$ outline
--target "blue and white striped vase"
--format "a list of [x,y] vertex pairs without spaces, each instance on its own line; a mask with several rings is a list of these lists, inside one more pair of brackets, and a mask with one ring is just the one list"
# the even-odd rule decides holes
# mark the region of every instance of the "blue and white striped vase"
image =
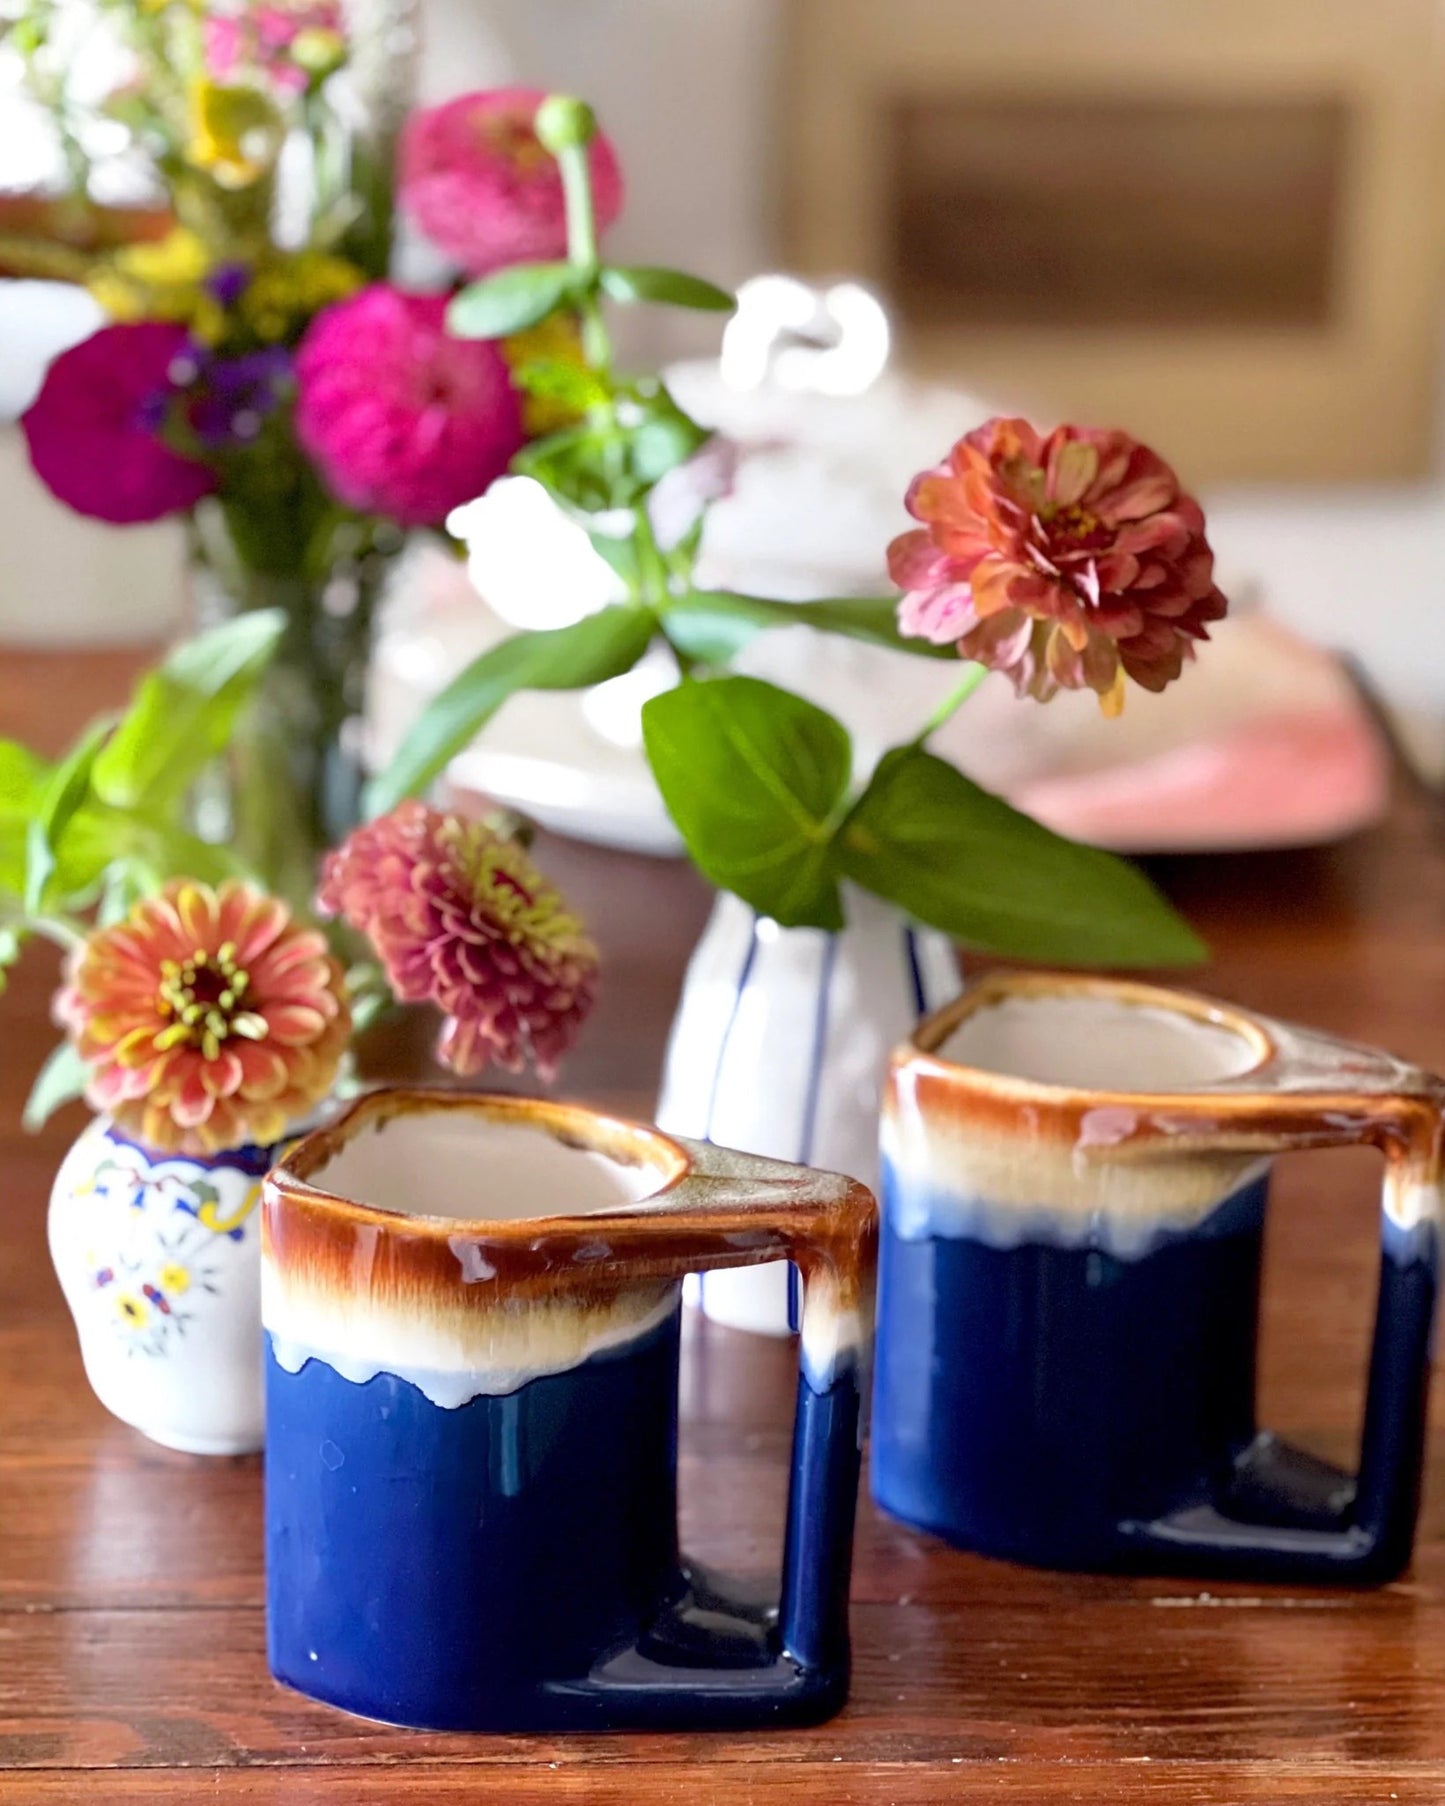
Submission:
[[[846,1174],[877,1190],[880,1103],[889,1053],[923,1016],[955,997],[961,988],[955,952],[944,935],[910,924],[896,909],[869,894],[849,888],[845,896],[846,926],[840,931],[781,927],[730,893],[721,893],[690,962],[670,1038],[655,1121],[668,1132]],[[798,1327],[796,1275],[786,1262],[690,1278],[685,1295],[714,1321],[763,1334],[786,1335]]]

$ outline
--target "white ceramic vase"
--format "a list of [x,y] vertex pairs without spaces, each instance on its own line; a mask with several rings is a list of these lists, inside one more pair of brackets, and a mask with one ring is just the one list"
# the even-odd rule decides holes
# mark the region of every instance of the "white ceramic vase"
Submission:
[[[909,924],[895,909],[868,894],[850,889],[845,898],[847,926],[839,932],[778,926],[729,893],[721,893],[689,965],[670,1039],[656,1119],[665,1130],[749,1152],[845,1173],[877,1188],[879,1103],[889,1054],[921,1016],[949,1001],[961,988],[956,956],[945,936]],[[689,1279],[687,1296],[713,1320],[759,1333],[785,1335],[797,1325],[795,1278],[787,1262]]]
[[264,1439],[259,1293],[260,1187],[275,1151],[248,1147],[206,1159],[155,1153],[124,1136],[104,1117],[93,1120],[70,1150],[56,1175],[48,1216],[51,1257],[77,1328],[87,1378],[105,1408],[161,1445],[194,1453],[232,1455],[257,1450]]

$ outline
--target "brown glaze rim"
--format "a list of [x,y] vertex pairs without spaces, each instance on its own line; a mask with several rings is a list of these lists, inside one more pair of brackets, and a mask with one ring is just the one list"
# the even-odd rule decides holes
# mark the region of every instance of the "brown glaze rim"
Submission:
[[[657,1128],[576,1104],[511,1095],[435,1087],[389,1087],[357,1097],[335,1120],[309,1133],[286,1152],[267,1175],[266,1187],[284,1201],[323,1207],[350,1222],[441,1239],[457,1237],[504,1241],[545,1222],[549,1234],[580,1230],[626,1216],[673,1191],[693,1175],[696,1164],[685,1147]],[[379,1132],[395,1119],[436,1111],[469,1115],[542,1131],[566,1146],[598,1153],[624,1167],[654,1169],[659,1183],[641,1198],[595,1212],[501,1219],[441,1217],[421,1212],[397,1211],[351,1199],[312,1182],[312,1177],[369,1128]]]
[[[451,1089],[395,1088],[370,1093],[292,1148],[263,1181],[262,1261],[294,1276],[310,1274],[332,1289],[347,1290],[358,1236],[376,1236],[372,1285],[412,1298],[444,1292],[482,1299],[503,1284],[520,1297],[591,1293],[599,1283],[673,1281],[693,1270],[749,1266],[771,1259],[792,1258],[803,1271],[805,1286],[827,1273],[841,1300],[854,1301],[870,1288],[877,1233],[876,1204],[870,1191],[855,1180],[666,1135],[649,1126],[580,1105]],[[571,1142],[622,1158],[642,1151],[663,1156],[661,1184],[646,1197],[584,1214],[468,1220],[399,1212],[342,1197],[310,1181],[362,1128],[402,1115],[435,1110],[467,1112],[549,1128]],[[469,1278],[463,1270],[462,1249],[481,1251],[493,1274]]]
[[[1217,1086],[1227,1084],[1232,1089],[1264,1074],[1279,1057],[1280,1047],[1264,1024],[1245,1010],[1192,993],[1136,981],[1066,973],[989,973],[947,1005],[922,1020],[895,1053],[892,1065],[911,1067],[993,1097],[1059,1103],[1087,1098],[1093,1108],[1147,1103],[1168,1106],[1222,1095]],[[942,1055],[937,1051],[963,1022],[981,1010],[1013,997],[1087,997],[1160,1010],[1233,1033],[1255,1051],[1255,1062],[1221,1081],[1174,1091],[1115,1090],[1045,1082],[989,1071]]]

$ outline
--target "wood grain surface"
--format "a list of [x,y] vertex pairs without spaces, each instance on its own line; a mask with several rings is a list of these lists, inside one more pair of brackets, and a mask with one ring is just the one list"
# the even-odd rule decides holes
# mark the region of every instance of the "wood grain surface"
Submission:
[[[74,1109],[33,1140],[18,1130],[19,1105],[49,1038],[50,955],[28,953],[0,1009],[0,1803],[241,1801],[290,1806],[450,1806],[485,1798],[646,1806],[646,1802],[1095,1802],[1445,1802],[1445,1450],[1434,1432],[1418,1560],[1402,1583],[1365,1594],[1081,1577],[1025,1570],[958,1553],[862,1508],[854,1595],[855,1685],[845,1714],[815,1731],[747,1735],[472,1738],[410,1733],[357,1721],[275,1686],[265,1671],[259,1461],[203,1461],[161,1451],[106,1416],[90,1394],[45,1248],[44,1215],[50,1175],[84,1116]],[[1331,852],[1168,862],[1158,872],[1215,948],[1204,989],[1445,1067],[1445,835],[1428,799],[1403,791],[1382,828]],[[1262,1420],[1333,1459],[1354,1462],[1376,1254],[1376,1165],[1368,1154],[1331,1153],[1281,1162],[1270,1215],[1262,1369]],[[576,1096],[646,1114],[683,965],[708,907],[702,884],[675,865],[548,841],[541,856],[591,917],[604,949],[604,998],[565,1080]],[[717,1565],[761,1576],[777,1565],[794,1354],[789,1348],[688,1322],[683,1383],[682,1517],[686,1545]],[[136,655],[0,654],[0,730],[55,748],[92,710],[122,695]],[[373,1057],[414,1063],[417,1048],[401,1039]]]

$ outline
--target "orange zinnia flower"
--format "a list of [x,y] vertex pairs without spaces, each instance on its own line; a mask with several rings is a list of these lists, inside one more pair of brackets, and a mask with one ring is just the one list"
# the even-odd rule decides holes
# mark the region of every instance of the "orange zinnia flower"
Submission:
[[890,575],[905,593],[898,612],[901,632],[940,644],[956,642],[961,656],[1008,674],[1018,693],[1046,701],[1062,688],[1095,690],[1109,715],[1122,709],[1126,678],[1156,693],[1178,677],[1197,640],[1208,639],[1207,623],[1223,618],[1228,604],[1216,585],[1200,507],[1158,455],[1121,432],[1061,426],[1045,437],[1025,420],[996,417],[961,439],[943,463],[915,479],[907,498],[908,511],[924,525],[896,538],[888,550]]
[[157,1151],[208,1155],[249,1143],[269,1146],[330,1091],[351,1030],[343,973],[320,932],[297,923],[284,903],[238,881],[218,888],[178,879],[156,896],[138,901],[122,923],[93,932],[75,954],[56,1011],[92,1072],[88,1101]]

